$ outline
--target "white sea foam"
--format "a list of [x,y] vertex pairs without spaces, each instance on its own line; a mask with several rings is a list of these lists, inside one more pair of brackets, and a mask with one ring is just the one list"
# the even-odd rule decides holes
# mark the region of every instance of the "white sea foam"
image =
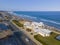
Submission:
[[17,14],[13,12],[9,12],[9,13],[20,16],[21,17],[29,18],[33,19],[37,19],[37,17],[30,16],[22,14]]
[[60,25],[60,23],[52,20],[42,19],[40,19],[40,20],[52,23]]
[[[36,17],[26,15],[22,14],[19,14],[21,15],[11,12],[11,14],[18,15],[18,16],[28,18],[38,20],[38,18]],[[42,18],[39,20],[43,21],[53,23],[59,25],[60,25],[60,23],[52,20],[44,19]]]
[[33,19],[37,19],[37,17],[36,17],[25,15],[22,16]]

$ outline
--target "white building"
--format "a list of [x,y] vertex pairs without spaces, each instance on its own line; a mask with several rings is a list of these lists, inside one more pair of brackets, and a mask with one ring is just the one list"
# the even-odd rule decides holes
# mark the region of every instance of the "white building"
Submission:
[[37,23],[39,22],[25,22],[24,24],[25,28],[28,28],[34,30],[34,32],[38,33],[39,34],[44,37],[46,36],[50,36],[51,31],[47,29],[39,28],[43,26],[44,26],[43,22]]
[[25,22],[24,25],[25,29],[26,28],[32,29],[31,23],[29,22]]
[[39,34],[44,37],[46,36],[50,36],[51,32],[50,30],[46,29],[42,29],[36,28],[38,29],[34,29],[34,33],[35,32]]
[[25,22],[24,25],[26,28],[31,28],[40,27],[44,26],[43,22],[37,23],[39,22]]
[[32,25],[40,26],[44,26],[43,22],[38,22],[40,23],[36,22],[32,22]]

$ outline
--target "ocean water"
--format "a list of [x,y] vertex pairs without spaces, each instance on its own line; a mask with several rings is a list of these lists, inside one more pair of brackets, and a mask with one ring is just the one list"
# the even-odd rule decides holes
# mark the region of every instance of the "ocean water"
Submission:
[[60,29],[60,11],[14,11],[13,13],[17,15],[25,18],[30,19],[34,21],[40,22],[41,21],[50,26],[52,26],[56,28]]

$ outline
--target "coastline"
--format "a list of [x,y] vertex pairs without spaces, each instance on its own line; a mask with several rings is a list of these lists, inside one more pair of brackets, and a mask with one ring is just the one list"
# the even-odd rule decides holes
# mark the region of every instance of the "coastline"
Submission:
[[[44,24],[47,24],[47,25],[52,26],[58,29],[60,29],[60,23],[59,23],[60,22],[58,18],[60,17],[57,17],[57,19],[56,18],[57,15],[55,16],[53,15],[50,16],[50,14],[47,15],[42,15],[40,14],[41,12],[40,12],[36,14],[33,12],[33,14],[30,14],[30,13],[29,14],[26,12],[26,13],[25,12],[21,12],[19,13],[19,11],[17,12],[14,11],[12,13],[23,18],[22,18],[29,19],[33,21],[40,22],[41,21],[41,22],[44,22]],[[42,12],[43,14],[44,12]],[[52,18],[54,18],[53,20]],[[49,17],[50,17],[50,18]],[[58,20],[57,20],[58,19]]]
[[51,26],[45,25],[47,29],[48,29],[55,33],[60,34],[60,30],[56,28]]
[[[52,26],[46,25],[45,23],[46,28],[50,29],[51,31],[58,32],[60,35],[60,30],[59,29]],[[24,18],[20,16],[15,13],[9,13],[11,14],[18,17],[24,19],[22,20],[30,21],[34,21],[26,18]],[[43,23],[44,23],[44,22],[43,21]]]
[[[30,33],[24,30],[24,29],[19,27],[19,29],[21,29],[21,31],[23,31],[27,36],[30,37],[30,39],[37,43],[37,44],[40,45],[38,44],[38,41],[36,42],[36,40],[33,40],[34,38],[29,34]],[[60,32],[59,32],[56,30],[57,29],[51,26],[45,25],[47,29],[47,28],[53,32],[57,34],[60,34]],[[30,21],[30,20],[24,19],[22,18],[23,20]],[[18,16],[17,16],[18,17]],[[20,17],[19,18],[20,18]],[[21,19],[20,19],[21,20]],[[19,21],[19,20],[18,20]]]

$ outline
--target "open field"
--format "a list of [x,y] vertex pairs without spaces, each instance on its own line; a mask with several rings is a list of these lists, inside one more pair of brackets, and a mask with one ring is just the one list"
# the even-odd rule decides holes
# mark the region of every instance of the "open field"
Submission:
[[56,33],[52,33],[51,36],[47,37],[43,37],[40,35],[39,34],[34,36],[35,39],[42,43],[44,44],[42,45],[60,45],[60,41],[59,41],[54,38],[58,35]]

